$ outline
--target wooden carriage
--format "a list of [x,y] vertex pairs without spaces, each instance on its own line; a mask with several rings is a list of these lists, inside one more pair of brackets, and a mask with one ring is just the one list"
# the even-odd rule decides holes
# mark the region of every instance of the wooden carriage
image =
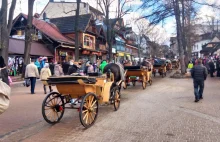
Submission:
[[153,72],[152,72],[155,78],[157,72],[158,73],[163,77],[166,76],[167,69],[166,68],[166,64],[160,64],[162,65],[158,64],[154,64],[153,68]]
[[179,67],[179,61],[177,60],[172,60],[172,65],[174,69],[178,69]]
[[124,66],[125,72],[125,78],[126,78],[123,88],[126,89],[129,83],[132,82],[133,86],[137,85],[136,84],[136,82],[141,82],[142,84],[143,89],[146,89],[147,84],[149,83],[150,85],[152,84],[152,80],[151,76],[152,74],[152,70],[149,69],[144,67],[136,66],[126,66],[125,68]]
[[172,69],[172,62],[170,60],[166,60],[166,70],[168,71],[172,71],[173,67]]
[[[117,111],[120,105],[120,94],[119,87],[113,84],[113,79],[106,78],[106,76],[99,77],[77,76],[65,76],[61,77],[50,77],[48,83],[52,85],[56,85],[58,92],[52,92],[47,95],[43,102],[42,107],[42,114],[46,122],[51,123],[49,124],[54,124],[60,121],[63,116],[65,109],[69,108],[70,109],[79,109],[79,115],[80,121],[83,126],[87,128],[93,125],[96,120],[98,114],[99,104],[106,103],[110,103],[114,105],[114,110]],[[71,103],[75,105],[77,103],[81,105],[78,107],[73,105],[67,106]],[[74,99],[74,103],[70,101]]]

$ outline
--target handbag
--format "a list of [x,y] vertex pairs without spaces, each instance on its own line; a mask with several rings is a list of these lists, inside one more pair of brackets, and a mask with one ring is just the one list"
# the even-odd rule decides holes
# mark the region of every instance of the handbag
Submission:
[[27,79],[25,79],[25,86],[28,87],[30,86],[31,82],[29,78]]
[[7,84],[2,81],[0,81],[0,114],[2,114],[5,110],[6,112],[6,110],[9,106],[11,91],[11,89]]

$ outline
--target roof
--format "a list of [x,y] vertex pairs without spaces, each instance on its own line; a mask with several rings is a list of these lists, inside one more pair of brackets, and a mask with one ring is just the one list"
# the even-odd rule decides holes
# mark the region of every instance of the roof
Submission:
[[[17,39],[10,38],[9,41],[9,54],[16,54],[23,55],[24,53],[25,44],[25,40]],[[32,42],[31,44],[31,48],[30,55],[37,56],[43,56],[52,57],[53,55],[47,48],[45,45],[38,42]]]
[[[75,11],[77,4],[76,2],[64,2],[58,1],[56,2],[48,2],[47,4],[42,11],[40,15],[40,18],[43,19],[43,13],[45,12],[47,14],[47,18],[54,18],[63,17],[74,16],[76,11]],[[80,15],[87,14],[101,15],[105,15],[100,11],[91,6],[88,5],[90,4],[83,2],[81,2],[80,5]]]
[[[67,17],[63,17],[51,19],[49,20],[56,25],[59,29],[61,32],[62,33],[70,33],[75,32],[75,22],[76,16],[71,16]],[[92,16],[91,14],[86,14],[84,15],[80,15],[79,17],[79,21],[78,26],[79,24],[79,30],[84,32],[86,29]]]
[[91,6],[89,6],[89,10],[94,13],[101,15],[105,15],[100,11]]
[[[44,34],[51,38],[52,39],[58,42],[62,42],[74,45],[75,44],[74,42],[63,35],[61,34],[59,30],[54,24],[46,22],[42,20],[39,20],[35,18],[33,18],[33,26],[34,26],[40,31]],[[23,17],[27,19],[27,15],[23,14],[22,15]]]

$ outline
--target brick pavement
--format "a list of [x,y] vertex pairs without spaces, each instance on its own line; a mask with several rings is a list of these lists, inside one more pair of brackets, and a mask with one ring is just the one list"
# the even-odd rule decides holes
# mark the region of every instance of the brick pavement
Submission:
[[[42,122],[41,113],[36,107],[41,104],[40,100],[44,98],[44,95],[36,95],[39,104],[34,105],[36,114],[32,117],[34,123],[30,123],[31,125],[0,138],[0,141],[23,141],[28,142],[37,141],[42,142],[47,141],[58,142],[62,141],[67,142],[72,141],[99,142],[111,141],[115,142],[126,141],[156,142],[160,141],[169,142],[175,141],[180,142],[215,142],[220,141],[220,106],[219,102],[220,98],[219,90],[220,80],[216,78],[208,78],[205,85],[204,100],[198,103],[194,103],[193,88],[191,79],[176,79],[164,78],[162,79],[157,77],[152,86],[148,86],[147,90],[142,90],[140,85],[135,87],[136,88],[131,87],[123,92],[120,109],[116,112],[114,112],[112,106],[101,106],[98,118],[94,126],[86,130],[80,125],[78,114],[75,110],[69,110],[65,113],[63,118],[60,123],[52,126],[43,121]],[[8,109],[8,115],[13,110]],[[4,122],[11,122],[4,118]],[[32,113],[27,108],[27,113]],[[0,122],[2,122],[2,118],[0,116]],[[22,104],[18,104],[19,107]]]

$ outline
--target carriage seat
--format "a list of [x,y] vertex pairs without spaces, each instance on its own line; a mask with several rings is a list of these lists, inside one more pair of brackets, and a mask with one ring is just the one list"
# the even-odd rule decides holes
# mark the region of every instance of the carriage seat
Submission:
[[48,83],[51,84],[79,84],[78,81],[78,79],[82,79],[84,83],[89,84],[94,84],[96,83],[96,79],[95,77],[81,76],[62,76],[60,77],[51,77],[47,79],[49,80]]

